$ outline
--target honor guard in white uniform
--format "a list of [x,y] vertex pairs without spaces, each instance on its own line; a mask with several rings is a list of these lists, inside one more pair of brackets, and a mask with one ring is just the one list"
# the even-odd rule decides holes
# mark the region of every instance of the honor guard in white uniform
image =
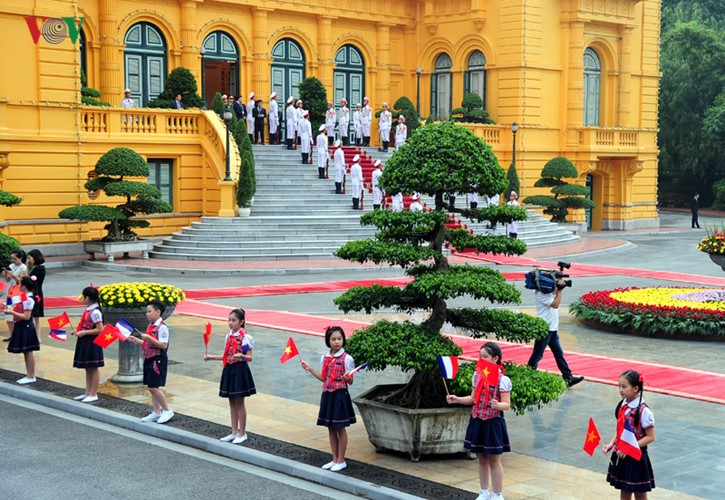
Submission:
[[386,152],[388,151],[390,135],[392,124],[392,114],[389,110],[389,106],[387,102],[384,102],[382,106],[382,111],[379,118],[379,130],[381,145],[378,151]]
[[131,97],[131,93],[130,89],[125,89],[124,92],[124,98],[121,103],[122,108],[134,108],[135,104],[132,98]]
[[252,144],[254,144],[254,140],[255,120],[253,115],[253,111],[256,106],[255,97],[255,93],[251,92],[249,95],[249,100],[246,105],[247,109],[247,131],[250,137]]
[[353,125],[355,137],[355,146],[361,146],[363,139],[363,132],[361,120],[362,108],[360,103],[356,103],[356,109],[353,114]]
[[334,145],[335,149],[333,156],[334,165],[335,171],[335,194],[342,194],[342,186],[344,181],[345,173],[345,155],[343,150],[341,146],[341,141],[337,140]]
[[402,193],[397,193],[396,195],[392,196],[391,209],[394,212],[402,212],[404,208],[404,204],[403,195]]
[[306,110],[303,109],[303,102],[299,99],[296,104],[297,108],[298,118],[297,117],[298,128],[297,126],[298,141],[301,145],[300,132],[300,125],[305,116]]
[[382,205],[383,196],[383,192],[379,185],[379,179],[382,174],[382,161],[379,159],[377,159],[374,164],[375,169],[372,174],[373,200],[373,209],[380,209]]
[[341,101],[341,106],[339,111],[338,122],[338,126],[342,143],[345,146],[349,145],[348,135],[349,131],[350,113],[349,109],[347,106],[347,102],[344,97]]
[[412,200],[413,200],[408,209],[412,212],[422,212],[423,210],[423,206],[420,202],[420,195],[416,192],[414,192],[411,196]]
[[318,176],[321,180],[326,178],[325,172],[329,156],[328,149],[328,145],[325,133],[327,128],[325,124],[319,127],[319,133],[316,139],[318,171]]
[[288,105],[286,109],[286,139],[287,149],[289,150],[293,149],[293,147],[295,140],[296,130],[298,118],[298,114],[296,110],[293,96],[290,96],[287,101]]
[[475,191],[478,187],[477,183],[476,185],[471,186],[475,190],[469,194],[469,203],[470,209],[477,209],[478,205],[478,195],[477,191]]
[[299,123],[298,135],[300,139],[300,148],[302,156],[302,164],[307,164],[309,161],[309,156],[313,139],[311,124],[309,120],[309,112],[305,111],[302,119]]
[[335,132],[335,127],[337,119],[337,115],[332,101],[328,101],[325,119],[325,123],[328,139],[328,145],[332,146],[334,142]]
[[363,137],[363,146],[368,147],[370,146],[370,137],[371,125],[373,116],[373,112],[372,108],[369,104],[370,101],[368,97],[365,97],[363,101],[363,105],[360,117],[360,121],[362,129]]
[[398,124],[396,128],[395,137],[395,142],[396,150],[405,144],[407,137],[407,127],[405,123],[405,117],[401,114],[398,118]]
[[[518,221],[511,219],[507,225],[507,232],[508,236],[514,239],[517,239],[518,231]],[[510,199],[507,205],[512,206],[519,206],[517,199],[518,195],[515,191],[511,191],[510,195]]]
[[279,144],[278,132],[279,120],[277,97],[276,91],[270,95],[269,112],[268,116],[269,132],[269,144]]
[[360,199],[362,191],[363,176],[361,167],[359,163],[360,159],[360,155],[355,155],[350,173],[351,177],[352,197],[352,206],[353,210],[360,210]]

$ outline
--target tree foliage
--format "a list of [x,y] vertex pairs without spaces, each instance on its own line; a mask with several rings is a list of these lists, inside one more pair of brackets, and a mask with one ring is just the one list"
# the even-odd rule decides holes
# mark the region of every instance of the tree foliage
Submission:
[[300,98],[303,102],[303,108],[309,111],[310,115],[310,120],[312,128],[314,134],[325,121],[325,115],[327,108],[327,93],[325,88],[317,78],[313,77],[307,77],[299,85]]
[[594,202],[586,198],[588,191],[585,186],[567,183],[563,178],[578,178],[578,173],[575,166],[566,157],[556,157],[548,161],[543,168],[540,179],[535,182],[534,187],[549,187],[554,196],[546,195],[535,195],[526,197],[523,202],[527,204],[537,205],[545,207],[544,213],[552,216],[552,222],[565,222],[570,209],[591,208],[595,206]]
[[464,96],[461,107],[452,110],[451,115],[455,121],[473,123],[486,123],[491,124],[496,122],[490,119],[488,112],[483,107],[483,100],[477,93],[472,92]]
[[249,207],[256,192],[256,166],[251,141],[249,137],[245,120],[238,120],[234,114],[232,122],[230,126],[233,137],[238,146],[241,162],[237,187],[237,204],[241,207]]
[[18,240],[1,232],[0,233],[0,267],[5,268],[9,266],[11,262],[10,257],[11,251],[21,248],[20,244]]
[[349,338],[347,349],[358,362],[370,362],[370,369],[379,370],[391,365],[413,373],[408,385],[388,397],[388,402],[414,408],[445,406],[445,388],[440,382],[436,357],[442,355],[459,355],[461,349],[441,333],[444,324],[462,328],[475,336],[492,335],[497,338],[526,341],[547,335],[548,326],[542,320],[511,311],[450,307],[448,301],[463,296],[500,304],[518,304],[521,292],[505,281],[500,272],[492,268],[449,264],[443,249],[446,244],[455,246],[458,251],[471,249],[482,252],[521,254],[527,249],[523,242],[500,236],[472,236],[466,230],[446,228],[449,211],[473,220],[485,217],[506,217],[524,220],[527,212],[520,207],[492,208],[491,212],[450,207],[443,194],[476,190],[483,194],[503,191],[506,184],[505,176],[489,146],[466,129],[450,121],[423,126],[409,139],[407,147],[396,152],[388,162],[379,182],[387,192],[424,192],[436,199],[432,212],[393,212],[378,210],[361,216],[361,224],[378,228],[375,239],[348,242],[335,253],[339,257],[350,261],[385,263],[400,266],[413,280],[402,288],[387,286],[354,287],[335,299],[335,303],[343,312],[362,311],[368,313],[383,308],[393,308],[406,313],[425,311],[429,315],[421,323],[380,321]]
[[173,208],[166,202],[162,200],[160,190],[144,182],[126,180],[127,177],[148,177],[149,171],[146,161],[136,152],[127,148],[113,148],[100,158],[95,167],[96,177],[86,182],[85,189],[93,191],[102,191],[108,196],[125,197],[125,202],[115,207],[99,205],[83,205],[66,208],[59,213],[59,217],[74,220],[108,222],[105,227],[107,234],[104,240],[115,241],[136,239],[137,235],[132,228],[141,228],[150,226],[147,220],[136,218],[136,214],[169,213]]
[[400,115],[404,115],[409,137],[415,129],[416,130],[420,125],[419,117],[416,108],[410,99],[405,96],[401,96],[393,105],[394,110],[393,113],[393,117],[396,122],[395,125],[397,125],[397,120]]
[[504,199],[509,199],[512,191],[517,193],[517,196],[521,194],[519,177],[518,176],[515,163],[511,163],[508,169],[507,174],[508,186],[505,193]]
[[148,107],[155,108],[169,108],[172,102],[178,94],[182,96],[181,102],[185,108],[201,108],[203,105],[202,97],[197,94],[198,88],[195,78],[189,69],[182,67],[177,67],[172,70],[165,82],[164,89],[157,98],[152,100],[148,103]]

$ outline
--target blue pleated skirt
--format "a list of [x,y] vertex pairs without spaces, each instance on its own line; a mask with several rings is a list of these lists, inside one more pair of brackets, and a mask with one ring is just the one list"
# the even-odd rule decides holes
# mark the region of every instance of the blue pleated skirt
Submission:
[[34,324],[32,320],[15,322],[14,324],[13,331],[7,347],[8,352],[13,353],[22,353],[36,351],[40,351],[40,344]]
[[247,397],[256,394],[256,390],[254,381],[248,362],[238,362],[229,364],[224,366],[220,383],[219,394],[220,397],[233,399]]
[[610,463],[607,475],[607,481],[616,489],[627,492],[648,492],[655,488],[655,483],[653,469],[647,451],[646,447],[642,447],[642,455],[639,461],[627,456],[623,458],[618,457],[614,452],[610,458]]
[[497,455],[506,452],[510,452],[510,443],[505,420],[503,417],[498,417],[484,420],[471,416],[464,441],[464,447],[474,453],[486,455]]
[[321,398],[320,408],[318,416],[317,425],[332,428],[342,428],[350,425],[356,423],[356,418],[352,404],[351,398],[347,389],[343,388],[330,392],[323,392]]

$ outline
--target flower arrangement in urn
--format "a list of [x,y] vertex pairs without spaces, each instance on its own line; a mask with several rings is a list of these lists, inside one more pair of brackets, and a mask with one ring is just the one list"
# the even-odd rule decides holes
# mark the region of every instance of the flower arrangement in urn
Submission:
[[699,251],[712,255],[725,255],[725,224],[719,227],[715,224],[711,229],[706,227],[707,236],[701,240],[697,247]]
[[122,282],[100,286],[99,291],[101,304],[108,307],[127,308],[132,308],[145,307],[151,299],[155,299],[159,300],[167,305],[175,305],[185,299],[185,294],[180,288],[170,285],[157,283],[143,282]]

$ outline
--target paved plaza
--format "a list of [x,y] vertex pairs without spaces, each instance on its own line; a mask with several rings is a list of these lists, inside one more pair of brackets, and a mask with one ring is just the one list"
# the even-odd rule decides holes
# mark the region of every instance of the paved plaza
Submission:
[[[616,387],[588,380],[567,392],[555,404],[522,416],[506,415],[513,451],[503,458],[505,473],[504,493],[507,499],[566,499],[619,496],[605,481],[607,458],[599,451],[591,458],[581,450],[589,418],[593,417],[605,442],[615,430],[614,407],[619,399]],[[98,285],[121,281],[159,281],[190,290],[259,285],[333,282],[345,280],[403,276],[399,269],[356,266],[338,261],[254,263],[217,263],[201,266],[162,261],[163,269],[153,272],[157,262],[132,259],[111,265],[99,262],[97,267],[50,267],[45,288],[47,298],[74,295],[91,282]],[[656,417],[656,441],[650,448],[657,486],[651,498],[721,498],[725,487],[725,424],[723,405],[670,395],[648,393],[645,385],[645,397]],[[255,436],[264,436],[327,453],[327,432],[315,424],[321,384],[302,370],[296,359],[282,366],[278,361],[288,337],[293,336],[303,359],[316,362],[325,345],[319,336],[252,325],[248,330],[255,340],[253,371],[259,394],[248,399],[250,448],[255,446]],[[689,230],[689,213],[662,212],[660,230],[589,233],[576,245],[533,249],[525,256],[542,260],[569,260],[574,270],[578,264],[604,265],[725,278],[725,273],[695,248],[705,230]],[[656,273],[648,278],[620,274],[574,278],[574,287],[564,291],[560,332],[565,351],[651,362],[724,374],[725,342],[703,342],[644,338],[602,332],[582,325],[569,315],[566,306],[587,291],[629,286],[688,285],[659,278]],[[167,321],[171,329],[170,368],[166,393],[175,412],[228,426],[229,414],[227,402],[216,395],[222,363],[203,362],[204,347],[201,337],[207,318],[175,314]],[[425,457],[415,464],[402,454],[377,453],[367,439],[362,421],[350,428],[349,458],[470,492],[473,499],[478,489],[477,465],[462,455]],[[368,322],[381,318],[403,318],[392,310],[370,315],[342,315],[331,302],[340,292],[326,292],[204,299],[211,304],[255,310],[289,311],[328,318],[331,324],[341,318]],[[65,344],[47,338],[46,325],[42,349],[37,356],[37,377],[80,388],[84,386],[82,371],[72,369],[73,339]],[[101,372],[101,393],[148,405],[147,391],[139,385],[119,386],[107,380],[117,369],[117,348],[107,350],[107,365]],[[362,372],[350,389],[353,397],[377,384],[404,381],[404,375],[390,369],[383,372]],[[209,352],[221,352],[226,321],[212,320],[214,330]],[[0,368],[22,373],[22,357],[0,351]],[[533,314],[533,294],[516,281],[524,299],[518,309]],[[502,272],[527,270],[517,266],[495,266]],[[75,325],[82,310],[67,309]],[[702,214],[701,222],[712,224],[721,220]],[[469,298],[456,299],[455,305],[474,304]],[[493,265],[470,259],[471,264]]]

